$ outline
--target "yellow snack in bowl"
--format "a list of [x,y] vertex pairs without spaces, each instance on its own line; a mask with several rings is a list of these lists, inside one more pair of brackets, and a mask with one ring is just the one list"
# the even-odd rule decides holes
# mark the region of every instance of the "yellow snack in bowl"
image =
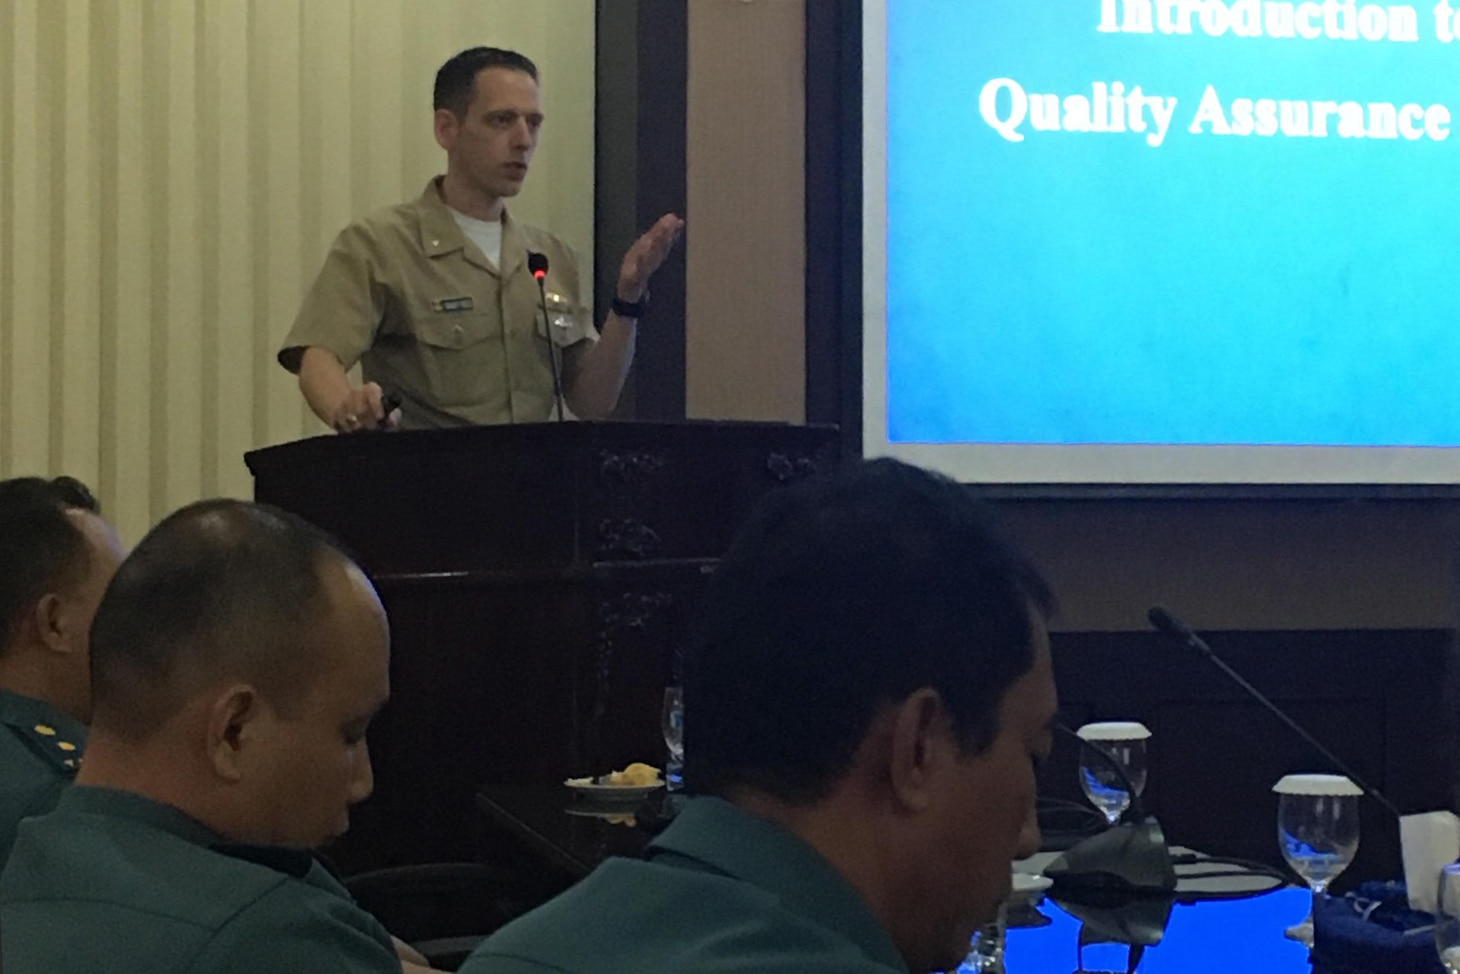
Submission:
[[614,771],[608,777],[607,783],[611,785],[630,786],[648,786],[657,784],[660,780],[660,769],[643,763],[635,762],[620,771]]

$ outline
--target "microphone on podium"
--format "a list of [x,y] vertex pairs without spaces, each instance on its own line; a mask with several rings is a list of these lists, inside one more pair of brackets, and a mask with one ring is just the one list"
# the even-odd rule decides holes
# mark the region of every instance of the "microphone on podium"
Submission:
[[1304,729],[1297,722],[1217,655],[1202,638],[1162,606],[1154,606],[1148,611],[1147,618],[1156,629],[1173,640],[1189,647],[1208,659],[1221,670],[1250,696],[1275,716],[1342,774],[1346,776],[1365,793],[1371,796],[1397,819],[1401,817],[1399,810],[1385,795],[1365,782],[1331,751]]
[[540,302],[539,306],[544,324],[544,334],[548,343],[554,387],[555,406],[557,421],[562,422],[564,418],[563,409],[562,368],[559,349],[552,337],[552,327],[548,317],[546,305],[545,280],[549,267],[549,261],[545,254],[529,250],[527,254],[529,271],[537,282],[539,291]]

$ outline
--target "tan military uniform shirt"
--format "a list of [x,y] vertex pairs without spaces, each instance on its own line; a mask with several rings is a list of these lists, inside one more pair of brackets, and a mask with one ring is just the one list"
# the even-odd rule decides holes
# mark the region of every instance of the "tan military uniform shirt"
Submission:
[[[360,362],[364,380],[376,382],[402,399],[402,427],[416,428],[545,421],[554,413],[554,388],[547,333],[562,351],[564,386],[569,388],[597,334],[581,294],[577,261],[571,249],[551,233],[513,221],[504,211],[500,269],[466,237],[442,199],[437,176],[418,199],[377,212],[347,227],[336,239],[278,355],[282,365],[296,372],[305,346],[331,351],[348,368]],[[527,269],[527,252],[541,251],[550,259],[546,282],[548,323],[544,324],[537,284]]]

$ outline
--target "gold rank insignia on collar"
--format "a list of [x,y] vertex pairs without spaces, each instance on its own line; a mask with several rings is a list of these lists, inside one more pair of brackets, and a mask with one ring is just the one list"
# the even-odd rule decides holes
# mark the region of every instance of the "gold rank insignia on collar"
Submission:
[[82,762],[80,747],[77,743],[60,737],[56,727],[45,723],[35,723],[31,729],[37,738],[35,742],[51,755],[57,766],[73,772],[79,768]]

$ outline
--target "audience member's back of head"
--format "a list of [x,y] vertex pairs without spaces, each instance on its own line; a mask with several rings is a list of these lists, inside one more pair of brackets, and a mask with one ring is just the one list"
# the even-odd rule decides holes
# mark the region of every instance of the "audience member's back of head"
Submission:
[[245,680],[273,697],[275,706],[287,706],[310,681],[317,662],[302,646],[301,637],[328,607],[323,602],[322,566],[332,560],[349,564],[350,558],[331,538],[295,516],[266,506],[225,499],[199,502],[175,512],[153,528],[118,570],[94,620],[92,659],[96,728],[129,739],[141,739],[162,725],[194,694],[223,678]]
[[[109,580],[123,556],[123,546],[114,528],[101,517],[98,501],[84,485],[69,476],[51,480],[31,477],[0,481],[0,689],[40,704],[83,724],[90,719],[89,630]],[[49,726],[49,716],[40,725]]]
[[945,478],[892,460],[877,459],[770,494],[744,525],[709,585],[685,664],[686,782],[692,792],[721,795],[744,786],[791,804],[815,803],[845,774],[879,707],[898,702],[919,688],[932,687],[941,695],[969,752],[981,751],[997,735],[1000,699],[1032,665],[1031,635],[1035,617],[1049,614],[1052,596],[1038,572],[991,528],[987,515],[962,487]]
[[97,500],[85,486],[69,476],[50,479],[26,477],[0,481],[0,653],[12,642],[20,623],[20,617],[46,592],[67,588],[80,582],[88,570],[88,549],[86,537],[67,511],[101,512]]
[[117,570],[94,619],[91,660],[96,706],[83,764],[52,813],[23,822],[0,885],[6,940],[19,972],[141,971],[185,965],[189,971],[320,970],[400,971],[386,932],[355,905],[306,852],[348,829],[350,806],[368,795],[374,785],[365,738],[367,725],[389,695],[389,630],[370,581],[327,536],[290,514],[242,501],[214,500],[186,506],[155,526]]
[[878,459],[770,492],[755,506],[702,595],[683,670],[687,801],[641,863],[606,863],[562,898],[495,934],[463,969],[746,971],[806,969],[923,972],[955,969],[979,926],[993,921],[1010,888],[1010,862],[1038,850],[1035,770],[1049,752],[1057,697],[1046,627],[1052,597],[1038,573],[995,533],[965,489],[940,476],[890,460]]

